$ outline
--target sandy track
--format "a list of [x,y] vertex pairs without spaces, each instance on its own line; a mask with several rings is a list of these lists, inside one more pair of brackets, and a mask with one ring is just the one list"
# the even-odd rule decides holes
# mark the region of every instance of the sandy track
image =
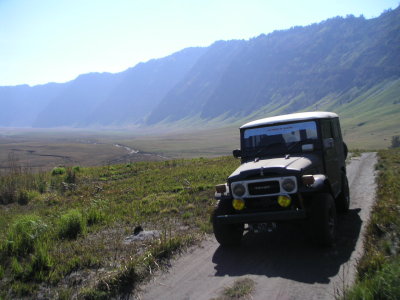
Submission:
[[375,196],[375,175],[374,166],[376,162],[376,153],[365,153],[359,158],[353,158],[348,168],[348,176],[351,193],[351,207],[348,214],[339,216],[339,237],[335,246],[331,249],[322,249],[310,243],[302,232],[300,228],[294,229],[280,228],[273,233],[256,235],[248,233],[244,236],[242,246],[237,249],[226,250],[221,248],[214,238],[210,237],[203,242],[200,247],[193,249],[173,262],[173,266],[168,272],[157,276],[143,288],[141,293],[130,298],[135,299],[172,299],[176,300],[187,299],[202,299],[207,300],[219,296],[225,287],[230,285],[237,279],[241,277],[248,277],[253,279],[256,283],[253,299],[333,299],[337,289],[341,289],[353,281],[355,273],[354,264],[362,254],[362,236]]

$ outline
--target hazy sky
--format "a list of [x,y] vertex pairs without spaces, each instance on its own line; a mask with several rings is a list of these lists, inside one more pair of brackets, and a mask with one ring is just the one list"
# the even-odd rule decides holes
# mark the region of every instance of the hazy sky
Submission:
[[0,0],[0,86],[7,85],[28,84],[33,85],[51,82],[64,82],[74,79],[80,74],[91,72],[119,72],[149,59],[163,57],[190,46],[207,46],[218,40],[247,39],[275,30],[286,29],[298,25],[306,25],[324,20],[331,17],[351,14],[358,16],[362,14],[367,18],[378,17],[384,10],[397,7],[400,0],[225,0],[61,0]]

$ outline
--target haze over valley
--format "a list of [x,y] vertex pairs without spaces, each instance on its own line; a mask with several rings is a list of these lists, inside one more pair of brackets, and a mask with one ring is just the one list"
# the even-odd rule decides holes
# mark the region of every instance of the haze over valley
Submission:
[[[80,75],[74,80],[64,83],[51,83],[33,86],[23,85],[0,87],[0,123],[2,136],[18,136],[22,130],[10,133],[10,129],[22,127],[25,131],[21,138],[36,139],[28,132],[54,130],[66,132],[72,129],[86,131],[88,137],[109,131],[108,138],[118,131],[110,143],[122,143],[141,150],[173,157],[228,154],[232,148],[237,146],[237,127],[249,120],[280,114],[311,110],[324,110],[336,112],[340,115],[346,142],[353,148],[380,148],[389,146],[392,136],[399,135],[398,117],[400,113],[400,7],[393,10],[387,10],[378,17],[370,19],[352,16],[331,18],[321,22],[260,35],[248,40],[218,41],[207,47],[194,47],[181,50],[166,57],[141,63],[120,73],[92,73]],[[62,142],[74,143],[74,139],[67,139]],[[176,140],[184,146],[176,147]]]

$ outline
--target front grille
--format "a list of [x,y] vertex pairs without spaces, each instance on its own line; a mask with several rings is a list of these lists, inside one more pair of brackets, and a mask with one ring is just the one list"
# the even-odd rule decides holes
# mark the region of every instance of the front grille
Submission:
[[280,192],[280,188],[279,181],[263,181],[261,182],[257,182],[248,184],[248,188],[250,196],[251,195],[260,195],[275,194]]
[[276,196],[272,196],[274,197],[251,198],[247,198],[245,199],[246,203],[246,209],[253,210],[259,210],[263,211],[268,210],[281,210],[282,208],[278,205]]

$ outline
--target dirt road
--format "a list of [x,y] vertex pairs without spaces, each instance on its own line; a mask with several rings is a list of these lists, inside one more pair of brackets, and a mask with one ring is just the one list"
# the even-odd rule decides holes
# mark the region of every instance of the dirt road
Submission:
[[376,162],[376,155],[372,153],[364,153],[361,157],[352,159],[348,167],[348,176],[351,193],[351,207],[349,213],[339,217],[338,239],[336,246],[331,249],[322,249],[310,243],[300,230],[290,230],[281,228],[272,233],[255,235],[249,233],[244,236],[242,246],[234,250],[225,250],[211,237],[204,241],[200,247],[194,249],[176,260],[169,272],[155,277],[153,281],[143,288],[142,293],[132,298],[139,299],[172,299],[176,300],[187,299],[202,299],[207,300],[219,296],[225,287],[230,285],[240,277],[248,277],[254,280],[256,284],[252,299],[333,299],[336,292],[353,281],[355,273],[354,266],[356,261],[362,254],[362,236],[375,196],[374,166]]

